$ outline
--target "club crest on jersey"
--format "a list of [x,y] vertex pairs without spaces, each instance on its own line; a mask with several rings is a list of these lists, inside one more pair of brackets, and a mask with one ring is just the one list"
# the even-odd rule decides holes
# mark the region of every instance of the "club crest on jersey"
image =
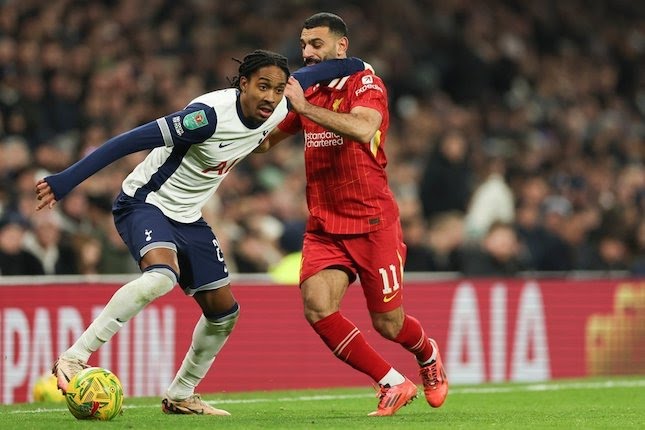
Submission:
[[198,110],[200,111],[193,112],[187,115],[183,119],[183,125],[187,130],[192,130],[208,125],[208,120],[204,110]]
[[362,84],[365,85],[373,83],[373,79],[372,75],[367,75],[362,77]]
[[146,242],[148,242],[152,240],[151,236],[152,232],[152,230],[145,229],[144,233],[146,237]]

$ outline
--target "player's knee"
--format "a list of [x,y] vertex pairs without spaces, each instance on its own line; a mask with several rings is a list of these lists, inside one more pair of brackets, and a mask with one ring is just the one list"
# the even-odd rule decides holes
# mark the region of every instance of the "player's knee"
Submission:
[[303,300],[303,309],[305,318],[310,324],[314,324],[332,314],[339,311],[339,306],[331,301],[304,297]]
[[218,332],[219,333],[227,335],[231,333],[239,318],[240,312],[240,306],[236,301],[233,306],[228,310],[224,312],[216,314],[204,314],[210,328]]
[[308,322],[308,323],[312,325],[321,320],[325,318],[336,311],[329,311],[331,310],[313,308],[305,306],[304,309],[304,314],[305,318]]
[[313,312],[305,307],[304,311],[304,315],[309,324],[314,324],[322,318],[317,312]]
[[153,265],[146,268],[142,276],[148,278],[148,284],[150,287],[148,292],[150,301],[151,301],[166,294],[172,290],[177,281],[178,274],[171,268],[168,265]]
[[402,327],[402,324],[398,323],[396,319],[390,317],[384,314],[380,316],[372,316],[372,324],[375,330],[383,337],[389,340],[395,339],[398,335]]

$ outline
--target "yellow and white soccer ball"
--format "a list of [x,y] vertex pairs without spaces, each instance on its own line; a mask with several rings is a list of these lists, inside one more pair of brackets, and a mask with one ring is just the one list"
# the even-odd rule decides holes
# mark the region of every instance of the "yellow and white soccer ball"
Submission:
[[92,367],[84,369],[78,373],[70,380],[65,397],[68,408],[73,415],[78,419],[85,420],[102,420],[106,421],[114,418],[122,412],[123,397],[123,390],[120,382],[116,375],[106,369],[98,367]]
[[49,373],[42,376],[35,382],[32,393],[34,402],[61,402],[65,401],[65,397],[57,386],[57,379],[53,374]]

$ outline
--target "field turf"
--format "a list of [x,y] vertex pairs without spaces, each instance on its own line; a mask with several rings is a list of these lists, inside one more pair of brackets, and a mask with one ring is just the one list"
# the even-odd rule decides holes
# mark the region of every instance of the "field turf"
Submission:
[[392,417],[373,418],[365,416],[375,408],[377,401],[370,387],[316,390],[256,392],[203,395],[204,399],[232,413],[231,417],[186,416],[166,415],[160,413],[160,398],[126,398],[123,415],[107,422],[77,421],[67,410],[64,404],[34,403],[30,404],[0,405],[0,429],[41,429],[45,430],[70,429],[171,429],[175,430],[254,429],[337,429],[347,430],[370,429],[520,429],[641,429],[645,428],[645,377],[565,380],[536,384],[493,384],[452,387],[446,404],[440,409],[430,409],[419,389],[419,398]]

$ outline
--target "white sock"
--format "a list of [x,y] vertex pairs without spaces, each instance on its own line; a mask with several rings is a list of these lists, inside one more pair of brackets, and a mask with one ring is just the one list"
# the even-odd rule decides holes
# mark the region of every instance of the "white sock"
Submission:
[[429,359],[424,362],[419,362],[420,366],[423,367],[430,364],[436,359],[437,353],[437,347],[436,349],[433,345],[433,352]]
[[239,316],[239,310],[235,310],[235,312],[215,321],[209,321],[203,314],[195,327],[191,345],[176,375],[167,392],[168,396],[173,400],[183,400],[194,394],[195,388],[207,373],[219,352],[225,344]]
[[176,281],[161,273],[153,271],[143,272],[140,277],[124,285],[115,293],[102,311],[72,346],[60,355],[69,358],[75,358],[87,363],[91,354],[116,334],[125,323],[140,312],[144,307],[157,298],[171,291]]
[[389,371],[379,382],[380,386],[388,385],[391,387],[395,385],[399,385],[405,381],[405,377],[393,368],[392,367]]

